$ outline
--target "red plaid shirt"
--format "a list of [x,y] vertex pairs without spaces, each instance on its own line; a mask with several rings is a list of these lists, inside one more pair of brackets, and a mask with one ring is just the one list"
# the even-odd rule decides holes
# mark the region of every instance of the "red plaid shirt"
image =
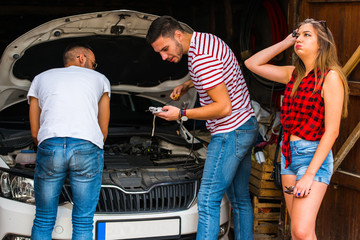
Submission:
[[281,113],[281,121],[284,131],[284,136],[282,146],[282,152],[286,160],[286,168],[290,165],[291,161],[290,139],[290,135],[294,135],[306,140],[315,141],[320,140],[325,131],[324,120],[324,101],[321,95],[321,91],[323,87],[323,81],[320,81],[320,71],[317,72],[318,82],[316,92],[312,91],[315,89],[315,78],[314,71],[311,71],[307,76],[303,78],[298,88],[294,97],[290,96],[296,77],[295,71],[294,71],[290,80],[286,87],[282,104]]

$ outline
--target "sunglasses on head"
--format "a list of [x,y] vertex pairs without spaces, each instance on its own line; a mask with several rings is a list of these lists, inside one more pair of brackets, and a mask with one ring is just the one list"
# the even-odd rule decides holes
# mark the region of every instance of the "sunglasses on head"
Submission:
[[322,20],[318,21],[316,22],[318,22],[323,26],[326,32],[327,35],[328,33],[327,25],[326,21]]

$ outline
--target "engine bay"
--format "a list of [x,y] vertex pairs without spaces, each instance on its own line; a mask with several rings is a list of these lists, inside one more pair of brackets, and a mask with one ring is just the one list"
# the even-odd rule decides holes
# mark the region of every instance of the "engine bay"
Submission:
[[[104,148],[104,158],[103,185],[115,185],[129,191],[145,191],[157,184],[171,182],[200,179],[205,159],[206,149],[198,144],[195,148],[186,144],[179,144],[179,136],[175,136],[174,140],[166,140],[162,137],[145,135],[137,135],[111,134],[105,143]],[[1,151],[4,153],[2,157],[13,170],[28,176],[33,176],[35,165],[36,146],[31,140],[29,131],[16,132],[9,134],[1,140]],[[32,162],[28,160],[25,162],[17,162],[20,155],[25,155],[29,158],[29,151],[34,152],[31,156]]]

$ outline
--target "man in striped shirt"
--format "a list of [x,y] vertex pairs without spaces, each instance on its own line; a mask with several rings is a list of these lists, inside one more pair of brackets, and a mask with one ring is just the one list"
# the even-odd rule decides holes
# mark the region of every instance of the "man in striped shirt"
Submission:
[[248,186],[251,164],[251,151],[256,139],[258,128],[254,112],[251,106],[247,87],[238,62],[234,54],[224,41],[212,34],[196,32],[191,33],[185,32],[177,20],[169,16],[162,16],[155,20],[149,28],[146,40],[153,47],[154,51],[159,53],[164,61],[179,62],[184,54],[188,54],[188,67],[191,79],[182,84],[174,89],[170,97],[176,100],[188,91],[190,87],[195,87],[199,94],[201,107],[192,109],[182,109],[172,106],[164,106],[162,112],[155,115],[168,120],[191,119],[206,120],[207,127],[211,133],[211,141],[207,150],[207,156],[197,202],[198,206],[199,216],[197,239],[217,239],[220,219],[220,206],[221,200],[226,192],[231,202],[234,213],[234,223],[235,239],[252,239],[252,229],[253,215]]

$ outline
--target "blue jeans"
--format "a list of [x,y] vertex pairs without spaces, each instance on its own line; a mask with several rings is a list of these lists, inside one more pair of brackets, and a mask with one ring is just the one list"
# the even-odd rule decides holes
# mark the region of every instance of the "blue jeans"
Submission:
[[101,186],[103,165],[104,161],[103,150],[99,148],[91,142],[85,140],[65,137],[66,138],[51,138],[44,141],[38,147],[36,162],[34,181],[36,213],[33,224],[31,240],[51,240],[53,230],[56,219],[59,200],[63,185],[68,171],[73,198],[72,222],[73,228],[72,240],[86,240],[93,239],[93,218],[98,200]]
[[258,124],[255,117],[251,117],[247,122],[234,131],[226,133],[221,133],[213,135],[207,150],[207,158],[205,163],[203,175],[197,201],[198,207],[199,217],[197,237],[198,240],[210,240],[217,239],[219,230],[220,220],[220,205],[225,192],[231,202],[234,215],[234,227],[235,239],[247,240],[253,239],[253,213],[249,191],[249,179],[251,168],[251,152],[258,133]]

